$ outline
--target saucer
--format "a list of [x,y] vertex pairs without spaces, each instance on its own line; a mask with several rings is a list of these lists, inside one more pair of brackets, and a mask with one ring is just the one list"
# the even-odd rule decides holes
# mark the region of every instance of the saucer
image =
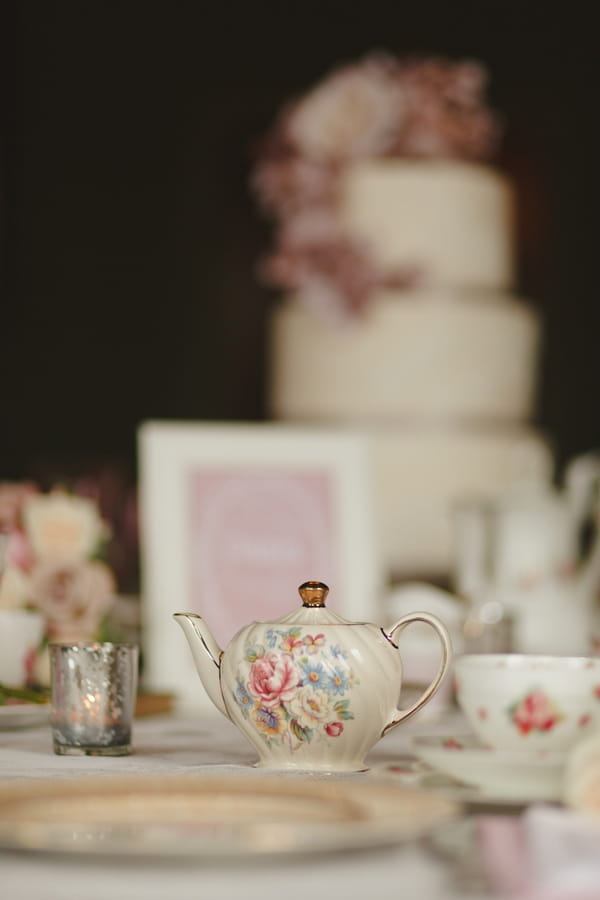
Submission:
[[412,748],[419,759],[434,769],[464,784],[475,786],[488,801],[496,800],[513,802],[560,801],[562,794],[562,784],[566,753],[546,750],[522,751],[504,751],[485,747],[473,736],[420,736],[413,739]]

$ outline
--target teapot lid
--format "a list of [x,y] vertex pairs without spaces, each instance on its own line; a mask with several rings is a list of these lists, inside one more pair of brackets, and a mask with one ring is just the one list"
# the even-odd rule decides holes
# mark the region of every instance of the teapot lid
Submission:
[[294,610],[276,621],[280,624],[287,624],[308,625],[317,624],[321,625],[332,624],[349,624],[348,620],[326,608],[326,600],[329,590],[327,585],[319,581],[307,581],[299,586],[298,591],[302,600],[302,606]]

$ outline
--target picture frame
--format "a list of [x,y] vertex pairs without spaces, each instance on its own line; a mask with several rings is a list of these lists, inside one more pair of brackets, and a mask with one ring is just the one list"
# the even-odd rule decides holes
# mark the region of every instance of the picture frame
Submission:
[[330,588],[328,603],[332,610],[353,621],[373,621],[377,614],[381,575],[375,526],[370,439],[355,430],[271,423],[147,422],[141,426],[138,433],[142,607],[143,684],[148,691],[172,692],[178,705],[206,711],[215,711],[196,674],[190,650],[172,615],[175,611],[202,614],[222,649],[242,626],[254,621],[270,621],[285,615],[300,603],[296,588],[306,580],[324,581]]

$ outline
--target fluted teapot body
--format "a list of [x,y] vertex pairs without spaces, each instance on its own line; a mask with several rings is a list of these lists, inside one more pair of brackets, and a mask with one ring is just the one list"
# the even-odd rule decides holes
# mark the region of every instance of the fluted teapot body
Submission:
[[[187,614],[175,614],[190,642],[198,670],[212,701],[240,730],[258,752],[258,766],[307,770],[354,771],[364,768],[364,756],[386,732],[414,713],[433,696],[446,672],[451,655],[450,640],[444,625],[428,613],[412,613],[399,620],[389,633],[372,623],[352,623],[324,607],[328,589],[322,582],[306,582],[299,588],[303,605],[273,623],[254,622],[239,631],[224,652],[220,651],[200,617]],[[437,631],[442,649],[440,666],[435,679],[415,704],[405,710],[397,709],[402,683],[402,664],[395,638],[412,621],[425,621]]]

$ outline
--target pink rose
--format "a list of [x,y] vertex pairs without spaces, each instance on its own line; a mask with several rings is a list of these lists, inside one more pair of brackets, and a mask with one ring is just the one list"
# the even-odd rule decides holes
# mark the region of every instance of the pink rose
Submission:
[[335,737],[340,736],[344,729],[343,723],[339,721],[335,721],[328,724],[325,728],[326,733],[330,736]]
[[46,618],[48,632],[53,639],[69,641],[95,639],[102,619],[113,603],[115,586],[111,570],[101,562],[76,562],[47,560],[36,565],[32,573],[32,600]]
[[531,691],[512,712],[512,720],[522,734],[526,735],[532,731],[547,731],[552,729],[561,717],[556,709],[545,694],[540,691]]
[[258,659],[251,666],[248,682],[248,688],[251,694],[260,699],[263,705],[269,707],[277,706],[289,700],[294,696],[300,679],[300,675],[290,656],[272,653]]

